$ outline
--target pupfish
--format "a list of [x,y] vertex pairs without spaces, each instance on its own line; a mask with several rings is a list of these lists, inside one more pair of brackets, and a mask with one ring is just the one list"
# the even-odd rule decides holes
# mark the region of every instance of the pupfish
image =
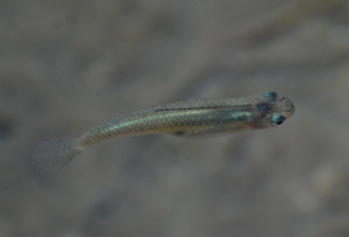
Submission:
[[80,136],[74,139],[64,140],[48,140],[44,141],[38,145],[31,155],[30,163],[38,172],[47,173],[56,170],[64,166],[81,152],[94,145],[117,138],[150,134],[171,134],[180,137],[189,138],[207,136],[220,133],[232,133],[239,132],[250,129],[255,130],[278,126],[293,115],[295,109],[293,103],[285,97],[281,97],[275,92],[267,92],[259,95],[242,98],[222,98],[202,99],[176,102],[147,108],[136,111],[120,117],[115,118],[99,125],[85,132]]

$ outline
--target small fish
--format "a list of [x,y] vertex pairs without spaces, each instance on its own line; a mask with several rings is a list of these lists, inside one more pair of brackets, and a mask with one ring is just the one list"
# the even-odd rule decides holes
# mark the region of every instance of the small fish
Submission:
[[69,140],[48,140],[43,142],[33,151],[30,162],[36,170],[42,173],[49,173],[64,166],[78,154],[91,146],[116,138],[150,134],[170,134],[181,137],[191,138],[227,132],[231,133],[236,132],[240,132],[249,129],[261,129],[280,125],[294,113],[294,106],[290,100],[284,97],[280,97],[274,92],[267,92],[261,95],[242,98],[229,98],[203,99],[178,102],[146,108],[111,120],[101,124],[85,132],[79,137]]

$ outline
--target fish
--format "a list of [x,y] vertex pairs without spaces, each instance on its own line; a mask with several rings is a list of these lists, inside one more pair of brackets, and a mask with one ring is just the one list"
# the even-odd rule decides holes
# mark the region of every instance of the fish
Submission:
[[72,159],[85,150],[97,144],[118,138],[151,134],[171,134],[178,137],[189,138],[208,136],[221,133],[232,133],[241,132],[249,129],[252,130],[263,129],[280,125],[286,120],[292,116],[295,110],[293,103],[287,97],[281,97],[275,92],[265,92],[264,94],[240,98],[214,98],[175,102],[146,108],[110,120],[90,129],[77,138],[62,140],[58,139],[46,140],[40,143],[33,151],[30,157],[30,164],[34,169],[42,174],[47,174],[57,170],[67,165]]

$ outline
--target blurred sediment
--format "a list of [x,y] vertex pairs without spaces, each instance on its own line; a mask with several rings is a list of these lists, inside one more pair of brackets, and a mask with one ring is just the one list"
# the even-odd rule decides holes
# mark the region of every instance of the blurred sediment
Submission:
[[[211,1],[105,0],[101,1],[75,0],[67,2],[32,0],[5,1],[0,4],[0,176],[0,236],[192,236],[326,237],[328,236],[349,236],[349,176],[348,121],[349,77],[349,4],[347,0],[265,1]],[[68,139],[76,137],[91,127],[112,118],[148,106],[185,99],[210,97],[241,97],[260,93],[266,91],[274,91],[291,99],[296,107],[296,113],[283,125],[273,129],[234,134],[228,136],[187,140],[165,135],[125,138],[95,147],[77,157],[68,167],[45,179],[37,180],[23,163],[37,143],[46,138]]]

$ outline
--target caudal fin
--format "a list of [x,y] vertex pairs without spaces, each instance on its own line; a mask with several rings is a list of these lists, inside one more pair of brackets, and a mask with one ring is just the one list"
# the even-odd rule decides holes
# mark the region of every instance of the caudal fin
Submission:
[[35,172],[41,175],[46,175],[55,171],[63,167],[73,159],[76,155],[82,151],[77,142],[73,139],[74,140],[47,140],[42,142],[34,149],[32,153],[29,161],[29,165],[33,168]]

